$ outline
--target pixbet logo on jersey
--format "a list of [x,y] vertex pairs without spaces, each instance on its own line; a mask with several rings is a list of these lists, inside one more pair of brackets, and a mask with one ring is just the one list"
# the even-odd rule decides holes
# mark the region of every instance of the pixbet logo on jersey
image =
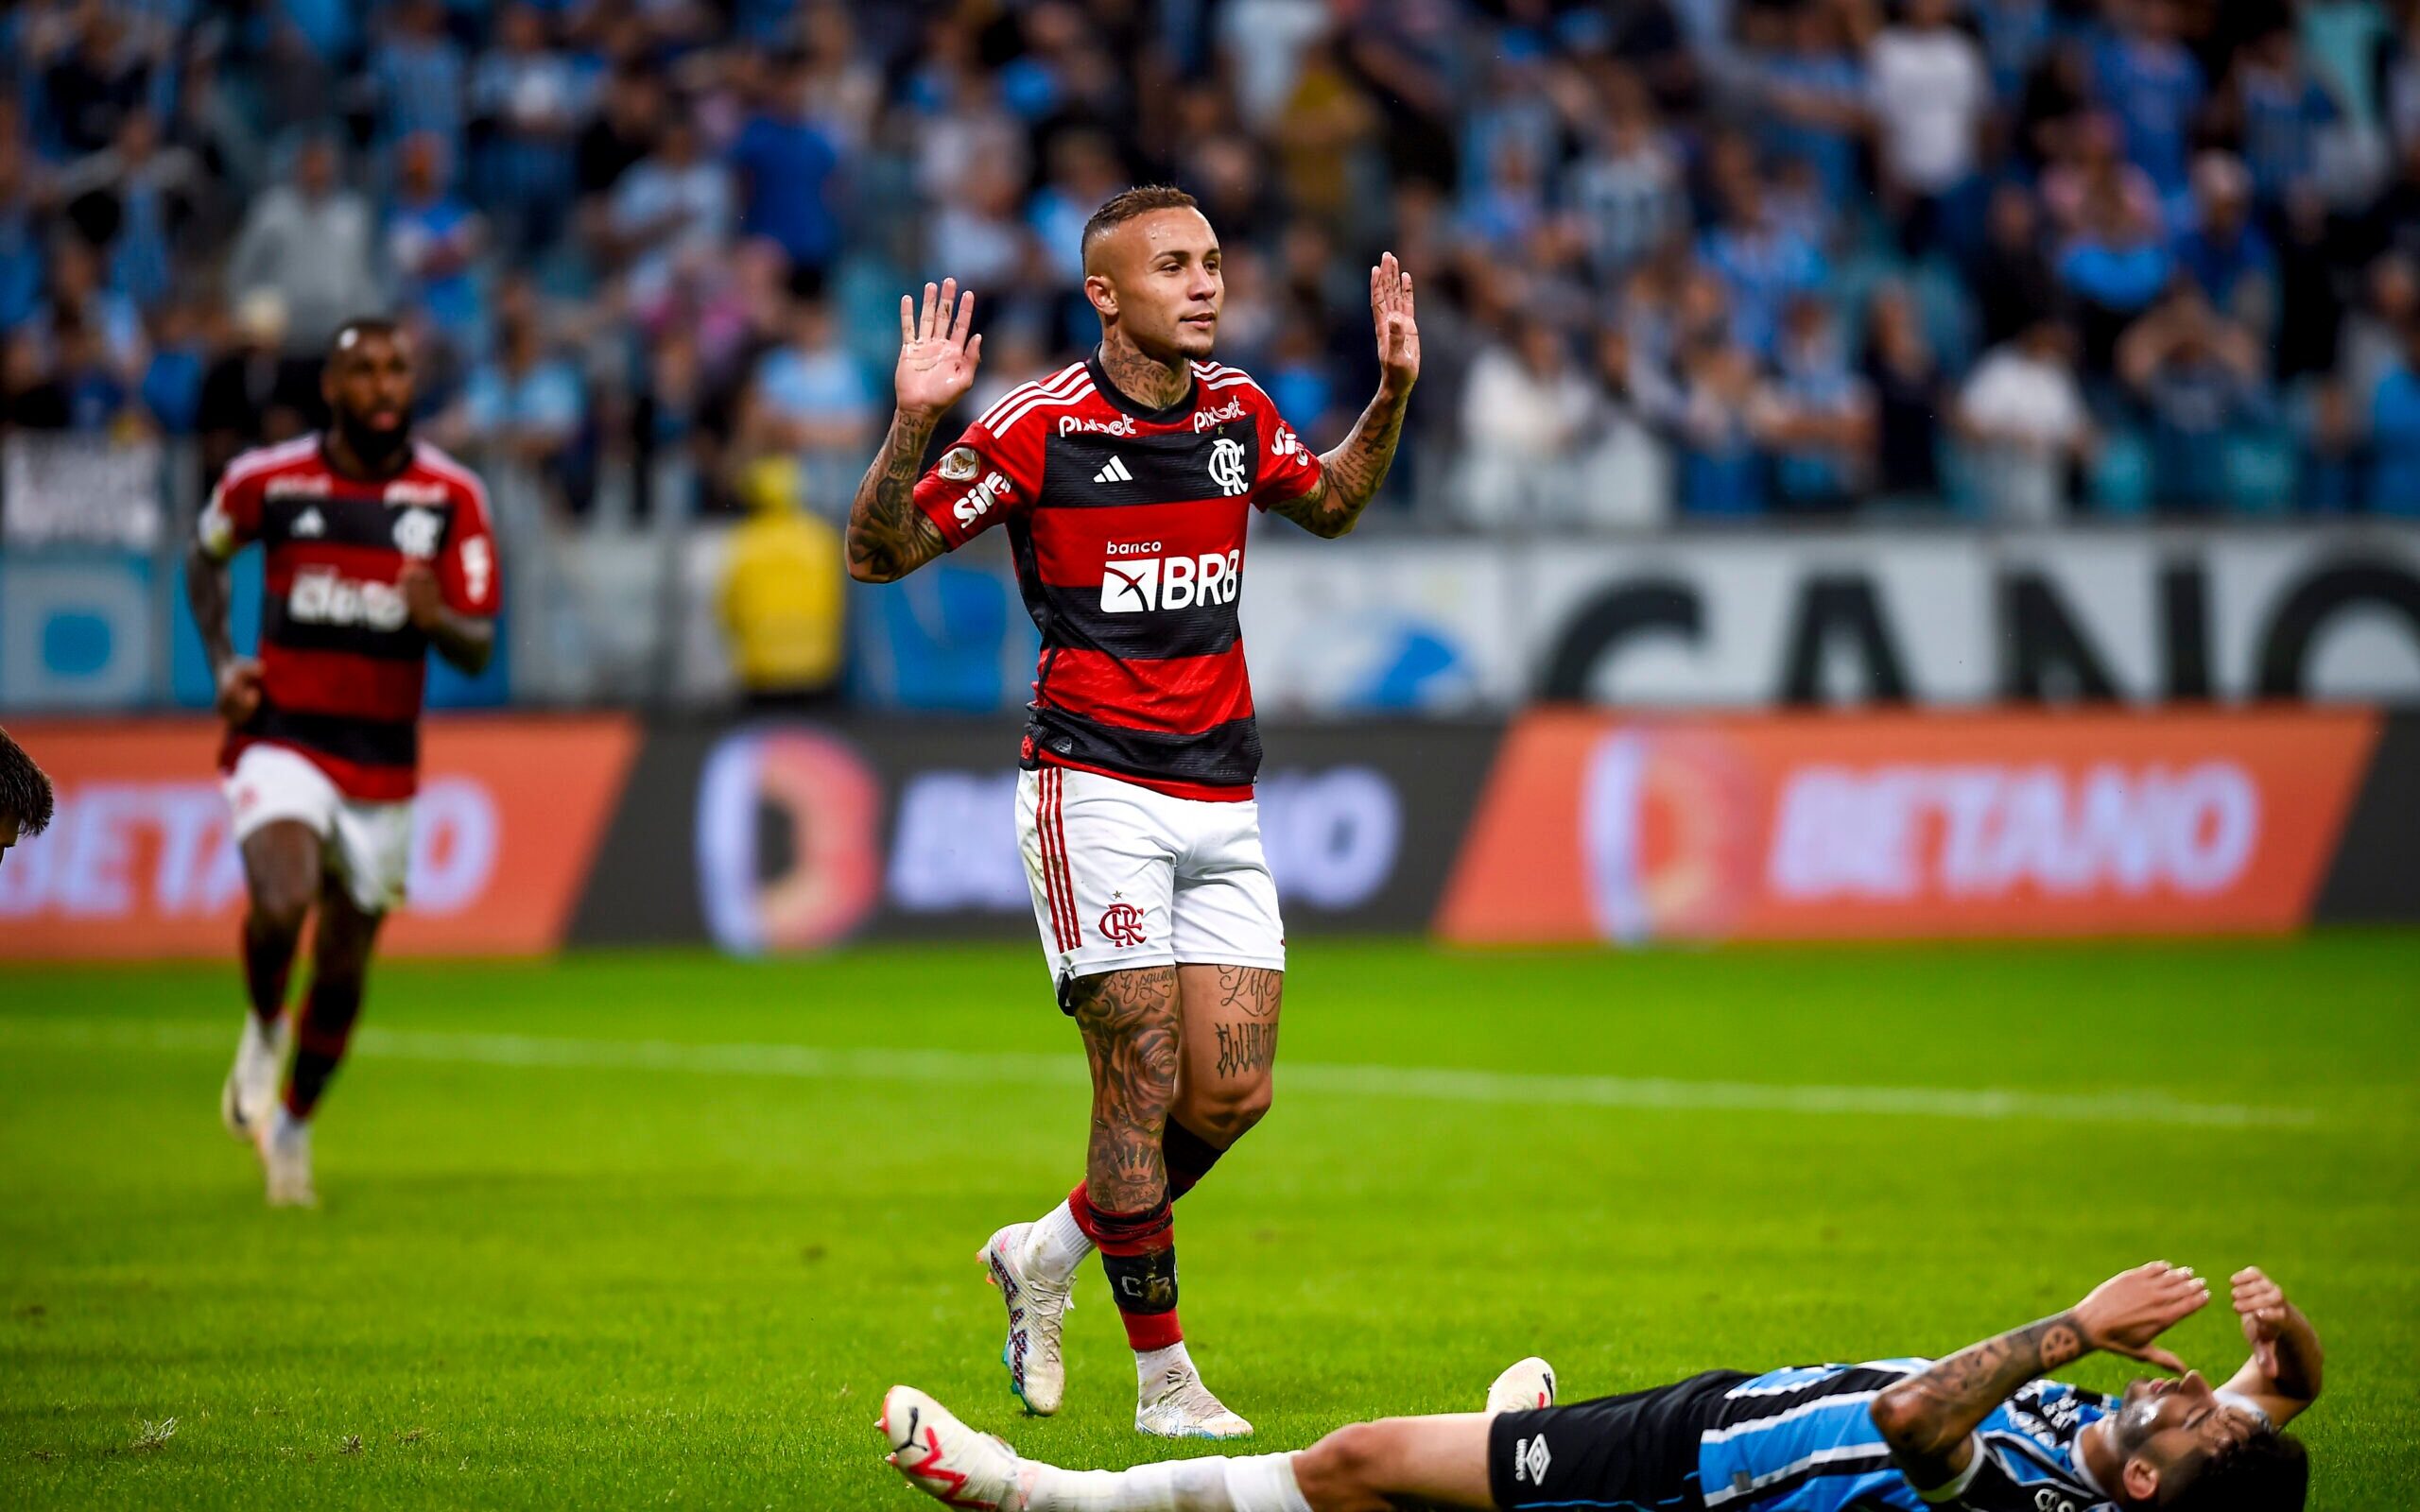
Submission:
[[1103,612],[1127,613],[1235,603],[1239,590],[1240,549],[1225,553],[1180,554],[1115,558],[1125,551],[1158,551],[1158,541],[1136,546],[1111,546],[1113,559],[1105,563],[1100,606]]

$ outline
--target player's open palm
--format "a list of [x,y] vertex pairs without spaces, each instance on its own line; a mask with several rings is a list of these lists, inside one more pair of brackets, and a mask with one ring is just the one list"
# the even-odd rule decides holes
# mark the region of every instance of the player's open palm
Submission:
[[2164,1332],[2208,1302],[2208,1285],[2189,1269],[2154,1262],[2119,1274],[2096,1288],[2075,1310],[2075,1315],[2089,1346],[2150,1363],[2181,1374],[2187,1368],[2181,1359],[2153,1342]]
[[981,336],[972,333],[973,292],[959,293],[953,278],[938,285],[925,284],[920,311],[911,296],[903,296],[900,308],[903,346],[894,374],[898,407],[904,412],[937,418],[957,403],[971,387],[979,361]]
[[1421,359],[1420,339],[1415,318],[1412,280],[1390,251],[1371,272],[1371,300],[1379,358],[1386,384],[1398,391],[1409,388],[1418,376]]

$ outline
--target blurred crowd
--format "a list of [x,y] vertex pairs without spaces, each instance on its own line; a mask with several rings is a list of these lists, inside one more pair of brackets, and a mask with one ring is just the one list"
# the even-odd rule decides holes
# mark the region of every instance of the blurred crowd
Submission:
[[838,513],[886,416],[899,291],[947,272],[977,291],[987,362],[971,407],[1091,346],[1077,233],[1094,205],[1130,181],[1173,180],[1197,194],[1224,241],[1228,287],[1219,357],[1249,369],[1316,443],[1340,436],[1375,381],[1364,269],[1387,247],[1418,275],[1426,367],[1390,506],[1482,528],[1605,527],[1880,511],[2019,522],[2156,513],[2420,512],[2420,0],[561,0],[494,6],[459,0],[26,0],[0,16],[11,73],[0,112],[0,427],[197,438],[205,466],[314,422],[316,355],[337,320],[394,309],[420,336],[429,434],[541,478],[563,519],[582,518],[608,474],[639,479],[640,508],[725,508],[774,476],[816,510]]

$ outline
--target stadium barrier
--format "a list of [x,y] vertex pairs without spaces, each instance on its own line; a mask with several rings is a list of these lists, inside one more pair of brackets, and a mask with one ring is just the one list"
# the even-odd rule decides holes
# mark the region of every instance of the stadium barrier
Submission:
[[[1506,725],[1422,721],[1271,726],[1261,794],[1263,833],[1292,935],[1416,933],[1473,945],[1738,939],[2288,932],[2320,921],[2420,920],[2420,713],[2267,706],[2245,711],[1653,715],[1542,707]],[[642,723],[625,716],[511,717],[464,714],[430,720],[408,904],[387,938],[402,954],[535,954],[568,945],[712,943],[738,954],[816,949],[860,939],[1021,938],[1034,928],[1011,820],[1013,731],[994,719]],[[59,780],[58,822],[0,863],[0,960],[215,955],[232,948],[242,902],[241,868],[213,766],[216,729],[205,720],[11,722],[11,730]]]

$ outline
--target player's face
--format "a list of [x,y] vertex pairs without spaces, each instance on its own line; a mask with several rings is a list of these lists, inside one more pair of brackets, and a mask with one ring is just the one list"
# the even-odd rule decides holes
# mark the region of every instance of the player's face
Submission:
[[2158,1473],[2161,1485],[2175,1486],[2209,1456],[2247,1438],[2259,1427],[2254,1417],[2222,1401],[2198,1371],[2177,1379],[2137,1380],[2127,1388],[2112,1430],[2116,1447],[2129,1461],[2140,1460]]
[[367,331],[351,333],[330,359],[324,382],[324,398],[350,434],[388,442],[377,450],[392,452],[406,425],[413,398],[414,372],[409,340],[399,334]]
[[1147,213],[1113,229],[1102,242],[1101,274],[1115,301],[1117,325],[1138,348],[1150,355],[1205,359],[1213,350],[1224,292],[1221,253],[1208,220],[1194,209],[1179,208]]

